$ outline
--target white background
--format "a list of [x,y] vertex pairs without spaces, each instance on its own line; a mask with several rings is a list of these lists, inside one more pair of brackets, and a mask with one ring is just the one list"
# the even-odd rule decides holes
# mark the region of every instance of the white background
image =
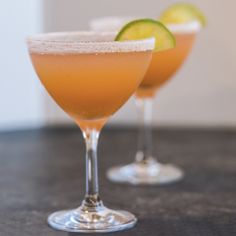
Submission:
[[[25,36],[36,31],[76,30],[87,29],[89,20],[94,17],[112,15],[144,15],[155,17],[159,15],[160,11],[174,1],[168,0],[147,0],[143,1],[131,0],[122,0],[118,1],[104,0],[95,1],[91,0],[23,0],[19,1],[9,0],[0,2],[0,26],[1,32],[0,53],[0,129],[8,129],[36,126],[48,122],[54,123],[67,121],[66,116],[57,108],[49,102],[45,105],[45,97],[33,71],[28,58],[24,41]],[[236,1],[208,0],[196,0],[188,2],[196,3],[205,13],[208,17],[209,25],[200,33],[193,51],[184,67],[173,80],[160,90],[155,100],[154,115],[154,124],[159,125],[236,127],[236,77],[236,32],[235,28],[236,16],[235,12],[236,6]],[[132,100],[111,119],[112,124],[134,124],[136,116],[134,104]]]
[[14,0],[0,1],[0,129],[10,129],[30,127],[39,125],[42,121],[42,110],[40,104],[40,99],[38,85],[39,85],[34,72],[31,66],[25,43],[26,36],[41,30],[42,23],[41,19],[42,13],[42,6],[40,1],[34,0],[33,1],[25,0],[16,1]]

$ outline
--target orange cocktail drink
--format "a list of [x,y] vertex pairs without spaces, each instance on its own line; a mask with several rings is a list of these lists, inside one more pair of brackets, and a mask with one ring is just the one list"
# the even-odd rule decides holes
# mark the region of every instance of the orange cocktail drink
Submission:
[[[195,39],[202,26],[198,20],[193,20],[182,23],[170,24],[165,25],[171,32],[174,36],[176,41],[176,48],[155,52],[153,54],[151,62],[142,82],[135,93],[136,103],[138,110],[139,125],[138,146],[138,150],[135,157],[135,162],[130,164],[112,168],[108,172],[108,178],[115,182],[124,182],[135,185],[142,184],[163,184],[173,182],[179,180],[183,177],[183,171],[174,165],[159,163],[153,155],[152,150],[152,136],[151,132],[152,126],[152,106],[154,97],[157,91],[163,87],[167,81],[173,78],[176,73],[181,67],[186,60],[194,44]],[[126,23],[136,17],[105,17],[107,18],[94,19],[90,24],[92,29],[100,31],[108,29],[124,30],[126,26],[124,26]]]
[[[136,102],[139,114],[140,125],[139,130],[139,141],[138,150],[136,156],[136,163],[131,164],[129,168],[132,173],[133,179],[129,182],[133,181],[136,184],[163,184],[173,182],[179,180],[183,177],[183,173],[181,169],[174,165],[170,164],[163,164],[157,161],[152,152],[152,135],[151,131],[152,127],[152,113],[153,111],[152,106],[155,94],[169,80],[173,78],[175,74],[180,68],[186,60],[193,46],[197,34],[201,28],[200,22],[195,21],[183,24],[167,25],[167,28],[174,34],[176,41],[176,47],[172,49],[153,53],[152,60],[142,82],[136,92]],[[121,169],[110,172],[110,176],[125,176],[121,174],[122,169]],[[136,174],[141,173],[143,174]]]
[[155,39],[151,39],[122,42],[113,42],[115,34],[109,33],[79,32],[73,32],[71,33],[57,33],[38,35],[30,37],[27,41],[30,55],[35,69],[42,83],[48,92],[61,108],[72,117],[81,128],[86,145],[86,194],[81,206],[78,209],[55,212],[49,216],[48,222],[53,228],[69,232],[83,232],[87,233],[110,232],[122,230],[134,226],[137,220],[135,216],[128,212],[111,210],[105,207],[99,196],[97,158],[97,147],[100,130],[110,116],[116,112],[129,98],[136,90],[142,80],[150,62],[155,43]]
[[155,92],[170,79],[171,79],[185,61],[191,50],[195,40],[196,33],[192,32],[188,33],[174,33],[176,40],[176,48],[160,52],[154,52],[150,65],[144,79],[138,89],[136,95],[145,97],[154,96]]
[[45,53],[31,52],[30,55],[38,75],[42,83],[56,102],[64,110],[79,124],[91,123],[105,120],[124,104],[134,91],[140,84],[148,65],[147,61],[151,60],[151,50],[138,52],[133,51],[121,52],[99,53],[68,53],[64,54],[60,53]]

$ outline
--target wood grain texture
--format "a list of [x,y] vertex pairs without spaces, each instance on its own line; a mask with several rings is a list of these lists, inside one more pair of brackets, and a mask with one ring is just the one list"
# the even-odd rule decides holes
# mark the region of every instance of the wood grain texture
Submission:
[[[106,179],[105,172],[111,166],[124,163],[128,163],[134,159],[136,144],[136,131],[132,129],[105,129],[101,136],[99,151],[99,167],[101,194],[103,200],[107,206],[116,209],[126,209],[136,214],[139,219],[138,225],[132,230],[116,233],[109,235],[162,236],[221,236],[236,235],[236,132],[231,131],[163,129],[154,131],[154,152],[161,161],[175,163],[182,167],[186,173],[185,179],[181,182],[163,187],[131,187],[124,185],[113,184]],[[69,208],[77,207],[82,199],[84,192],[84,144],[81,135],[77,129],[71,128],[51,129],[38,130],[4,133],[0,134],[0,236],[51,236],[62,235],[70,236],[77,235],[55,231],[48,227],[46,223],[47,215],[54,211]]]

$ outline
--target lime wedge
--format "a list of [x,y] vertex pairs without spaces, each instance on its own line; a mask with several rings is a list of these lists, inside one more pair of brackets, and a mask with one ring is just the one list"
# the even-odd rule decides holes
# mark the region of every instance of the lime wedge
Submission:
[[163,12],[160,18],[160,21],[165,24],[175,24],[188,23],[188,22],[196,20],[200,22],[202,26],[205,26],[206,24],[206,18],[199,8],[198,8],[192,4],[188,3],[177,3],[172,5]]
[[175,47],[175,39],[172,33],[161,23],[155,20],[151,19],[139,19],[130,22],[123,27],[118,34],[115,39],[115,41],[119,41],[136,40],[144,39],[154,37],[156,41],[155,43],[155,47],[154,51],[161,51],[173,48]]

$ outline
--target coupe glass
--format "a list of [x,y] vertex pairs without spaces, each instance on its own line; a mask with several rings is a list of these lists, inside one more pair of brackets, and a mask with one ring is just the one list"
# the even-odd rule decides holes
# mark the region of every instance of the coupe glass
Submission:
[[125,211],[112,210],[104,206],[99,194],[97,159],[97,145],[100,132],[102,128],[110,116],[118,110],[130,97],[135,91],[141,82],[150,62],[155,42],[155,39],[121,42],[113,42],[115,33],[73,32],[65,33],[52,33],[32,36],[28,38],[27,42],[30,55],[33,65],[42,83],[48,92],[61,108],[72,117],[82,131],[86,146],[86,190],[85,197],[80,207],[72,210],[66,210],[53,213],[48,218],[48,222],[51,227],[61,230],[71,232],[83,232],[87,233],[96,232],[108,232],[117,231],[133,227],[138,219],[132,214]]
[[[167,27],[174,35],[176,39],[176,47],[173,49],[154,53],[148,70],[143,81],[136,92],[135,96],[138,113],[139,123],[138,150],[135,158],[135,162],[127,165],[115,167],[110,169],[107,174],[110,180],[116,182],[127,183],[135,185],[147,185],[166,184],[180,180],[183,176],[183,171],[179,168],[172,164],[162,164],[154,156],[152,150],[152,107],[154,98],[156,93],[168,80],[172,78],[177,71],[185,61],[194,43],[197,34],[201,28],[200,22],[193,21],[188,23],[167,25]],[[92,20],[90,24],[91,29],[99,31],[112,29],[118,31],[124,24],[133,19],[136,19],[133,17],[106,17]]]

